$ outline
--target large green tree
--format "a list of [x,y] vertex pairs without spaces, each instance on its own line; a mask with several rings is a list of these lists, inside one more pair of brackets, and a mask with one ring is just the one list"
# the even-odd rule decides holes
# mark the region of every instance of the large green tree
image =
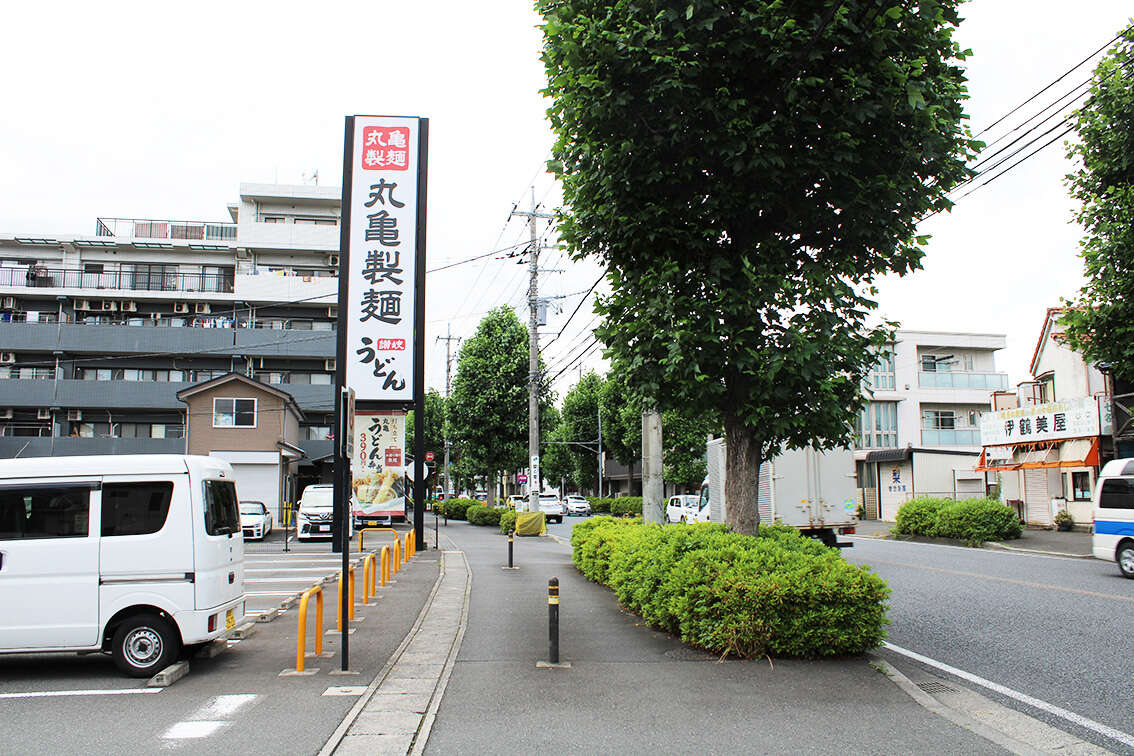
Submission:
[[706,443],[710,433],[719,434],[721,429],[718,413],[691,412],[672,408],[662,413],[663,476],[665,481],[687,491],[697,492],[706,474]]
[[1074,114],[1073,125],[1080,139],[1068,145],[1069,156],[1080,159],[1080,167],[1067,178],[1072,197],[1082,203],[1075,217],[1087,232],[1080,245],[1088,281],[1063,317],[1071,343],[1090,361],[1108,363],[1118,378],[1134,382],[1134,72],[1134,28],[1127,28],[1121,41],[1113,47],[1095,69],[1089,96],[1083,107]]
[[[442,482],[444,455],[445,398],[434,389],[429,389],[425,397],[425,415],[424,434],[425,450],[434,452],[434,462],[429,465],[435,471],[429,480],[429,485],[435,487]],[[406,425],[406,440],[407,456],[412,457],[415,449],[415,411],[407,412]]]
[[[573,473],[571,478],[578,489],[597,490],[598,472],[597,446],[598,432],[598,416],[601,393],[604,382],[594,371],[585,374],[565,395],[561,411],[561,436],[563,441],[572,442],[568,446],[568,453],[573,462]],[[582,446],[583,442],[591,448]]]
[[728,520],[736,531],[754,534],[758,520],[755,491],[757,466],[785,447],[831,447],[850,443],[854,418],[863,402],[860,384],[893,324],[870,327],[874,277],[888,273],[906,274],[920,266],[925,239],[915,234],[918,219],[951,206],[944,193],[970,174],[964,165],[976,147],[964,126],[962,52],[952,39],[960,0],[925,0],[916,4],[879,3],[875,0],[737,0],[541,0],[551,122],[557,136],[550,165],[562,181],[568,211],[560,221],[561,236],[574,256],[594,256],[605,264],[613,292],[598,304],[605,323],[596,331],[612,356],[626,366],[628,381],[660,408],[720,410],[728,443]]

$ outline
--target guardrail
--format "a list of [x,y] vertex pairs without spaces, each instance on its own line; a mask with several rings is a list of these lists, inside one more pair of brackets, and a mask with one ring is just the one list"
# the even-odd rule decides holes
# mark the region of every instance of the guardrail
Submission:
[[[349,575],[348,579],[349,587],[349,595],[348,604],[345,608],[346,614],[345,620],[349,622],[355,618],[355,610],[354,606],[355,592],[355,567],[352,565],[349,569]],[[337,615],[336,631],[342,631],[344,620],[344,608],[342,599],[343,593],[343,573],[339,571],[338,578],[338,585],[339,607]]]
[[296,660],[295,671],[301,673],[305,671],[305,654],[307,623],[307,615],[308,601],[312,595],[316,595],[316,628],[314,644],[314,656],[318,657],[322,652],[324,604],[323,590],[321,586],[314,586],[302,593],[298,613],[298,626]]
[[389,532],[394,533],[392,574],[396,574],[405,560],[403,553],[401,536],[398,531],[392,528],[364,528],[359,531],[359,553],[364,552],[364,547],[365,533],[370,532]]

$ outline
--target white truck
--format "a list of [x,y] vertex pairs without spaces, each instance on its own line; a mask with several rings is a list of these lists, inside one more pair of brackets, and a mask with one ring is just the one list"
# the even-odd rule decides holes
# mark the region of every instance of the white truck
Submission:
[[[852,547],[851,543],[838,541],[838,535],[854,533],[858,521],[854,473],[855,467],[853,452],[845,448],[821,452],[808,448],[787,451],[760,466],[757,484],[757,504],[761,523],[777,522],[799,529],[804,535],[818,539],[828,546],[843,548]],[[726,444],[724,439],[710,439],[707,444],[707,476],[702,486],[700,504],[703,512],[708,506],[708,521],[725,522],[728,504],[725,498],[726,461]]]

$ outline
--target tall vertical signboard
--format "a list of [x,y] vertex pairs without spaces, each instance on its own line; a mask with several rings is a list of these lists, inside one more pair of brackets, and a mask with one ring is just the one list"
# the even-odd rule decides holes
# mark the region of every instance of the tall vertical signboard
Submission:
[[[354,434],[380,414],[388,418],[413,408],[420,419],[424,414],[424,296],[428,119],[417,117],[356,115],[346,117],[339,269],[337,370],[336,389],[353,391],[357,408]],[[353,496],[367,498],[363,515],[385,503],[386,481],[381,472],[403,464],[401,460],[382,459],[381,470],[371,464],[368,450],[366,478],[352,491],[351,458],[339,454],[335,461],[335,518],[338,525],[334,547],[342,550],[344,574],[348,569]],[[414,523],[418,547],[423,549],[424,509],[424,421],[415,424],[413,485]],[[348,669],[348,631],[344,622],[342,638],[342,669]],[[344,606],[348,581],[343,581]],[[361,452],[356,444],[354,457]]]

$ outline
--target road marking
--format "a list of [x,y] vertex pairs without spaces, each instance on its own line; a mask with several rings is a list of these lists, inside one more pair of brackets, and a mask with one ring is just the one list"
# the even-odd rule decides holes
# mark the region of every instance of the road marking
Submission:
[[312,584],[314,578],[318,578],[317,582],[321,582],[326,575],[316,575],[308,577],[295,577],[265,578],[247,578],[243,581],[247,584],[250,583],[287,583]]
[[162,739],[171,740],[206,738],[232,723],[226,720],[231,717],[240,709],[258,698],[258,694],[226,694],[213,697],[183,721],[175,723],[162,734]]
[[118,695],[141,694],[154,694],[162,692],[161,688],[132,688],[128,689],[84,690],[43,691],[16,693],[0,693],[0,699],[44,698],[49,697],[84,696]]
[[1020,551],[980,548],[947,544],[931,543],[865,536],[845,535],[848,539],[861,542],[882,543],[920,547],[961,550],[971,553],[978,552],[982,554],[1003,556],[1026,557],[1045,559],[1051,559],[1064,561],[1070,559],[1083,560],[1086,556],[1066,556],[1055,554],[1038,553],[1029,551]]
[[203,720],[229,717],[241,708],[255,700],[259,696],[255,694],[228,694],[216,696],[198,710],[195,717]]
[[297,572],[316,573],[321,572],[324,568],[320,566],[314,566],[303,568],[275,568],[245,569],[245,573],[284,573]]
[[286,597],[298,595],[298,592],[294,591],[264,591],[262,592],[245,592],[245,597]]
[[880,564],[925,570],[931,572],[975,578],[1023,586],[1056,591],[1099,598],[1110,599],[1129,602],[1134,602],[1134,597],[1065,587],[1010,578],[992,576],[966,571],[934,567],[923,565],[883,560],[868,560],[865,564]]
[[1130,747],[1134,747],[1134,736],[1120,731],[1070,711],[1011,689],[973,674],[890,643],[883,643],[883,647],[910,658],[1035,708],[1063,719],[1076,725],[1092,731]]
[[201,738],[210,736],[229,723],[222,721],[186,721],[176,723],[169,728],[161,737],[168,740],[179,739],[190,739]]

